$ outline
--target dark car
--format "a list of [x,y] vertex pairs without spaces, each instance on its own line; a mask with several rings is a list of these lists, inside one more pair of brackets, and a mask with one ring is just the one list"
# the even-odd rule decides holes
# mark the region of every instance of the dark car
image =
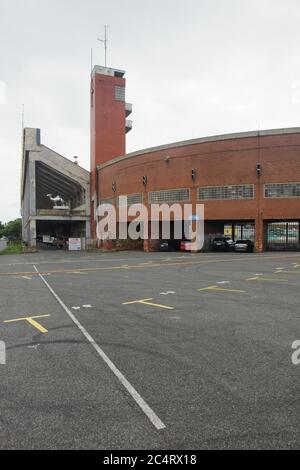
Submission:
[[254,243],[250,240],[237,240],[234,247],[235,251],[240,252],[253,252]]
[[214,238],[212,245],[214,251],[233,251],[234,249],[235,244],[233,240],[229,237],[223,236],[225,237],[218,237]]
[[159,247],[159,251],[179,251],[180,249],[180,240],[162,240],[160,243]]

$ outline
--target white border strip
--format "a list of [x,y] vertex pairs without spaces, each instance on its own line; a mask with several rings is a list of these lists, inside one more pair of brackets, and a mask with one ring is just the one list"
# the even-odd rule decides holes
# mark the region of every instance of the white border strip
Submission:
[[156,429],[160,430],[166,428],[164,424],[150,407],[143,399],[140,395],[104,352],[94,340],[64,303],[55,292],[43,276],[38,270],[34,264],[33,267],[39,276],[60,305],[71,319],[94,348],[98,354],[103,360],[126,389],[151,422]]

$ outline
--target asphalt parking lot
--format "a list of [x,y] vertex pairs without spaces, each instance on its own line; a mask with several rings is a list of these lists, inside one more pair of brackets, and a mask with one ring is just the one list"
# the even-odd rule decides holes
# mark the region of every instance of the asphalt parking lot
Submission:
[[300,337],[299,299],[300,279],[300,253],[239,254],[235,253],[192,254],[168,253],[82,253],[41,252],[34,254],[0,257],[0,340],[6,342],[6,365],[0,365],[1,386],[0,449],[247,449],[300,448],[299,399],[300,366],[291,363],[292,343]]

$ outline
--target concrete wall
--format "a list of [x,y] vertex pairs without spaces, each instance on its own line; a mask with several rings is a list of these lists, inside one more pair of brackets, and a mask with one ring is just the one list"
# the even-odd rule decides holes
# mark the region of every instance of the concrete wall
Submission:
[[[86,236],[90,239],[90,172],[45,146],[41,144],[40,129],[25,128],[24,131],[24,142],[22,168],[21,200],[22,220],[22,227],[23,239],[31,246],[35,246],[36,242],[36,221],[39,220],[40,216],[37,210],[36,197],[36,162],[41,162],[77,183],[81,186],[85,192],[85,204],[80,205],[80,215],[83,216],[86,226]],[[68,214],[65,220],[72,220],[73,214]],[[74,221],[78,218],[78,213],[74,212]]]
[[7,241],[5,240],[0,240],[0,252],[4,250],[7,246]]

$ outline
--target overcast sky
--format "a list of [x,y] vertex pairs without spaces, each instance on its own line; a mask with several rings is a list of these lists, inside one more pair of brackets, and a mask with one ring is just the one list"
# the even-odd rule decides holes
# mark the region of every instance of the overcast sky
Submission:
[[25,126],[42,128],[42,142],[67,157],[78,155],[81,166],[89,169],[89,104],[90,50],[94,47],[94,63],[104,64],[103,46],[96,40],[103,35],[103,24],[109,24],[108,66],[126,70],[127,86],[125,99],[133,104],[133,129],[127,136],[127,152],[174,141],[224,133],[258,129],[300,126],[300,0],[63,0],[0,0],[0,221],[6,221],[19,217],[19,194],[21,147],[21,108],[25,103]]

